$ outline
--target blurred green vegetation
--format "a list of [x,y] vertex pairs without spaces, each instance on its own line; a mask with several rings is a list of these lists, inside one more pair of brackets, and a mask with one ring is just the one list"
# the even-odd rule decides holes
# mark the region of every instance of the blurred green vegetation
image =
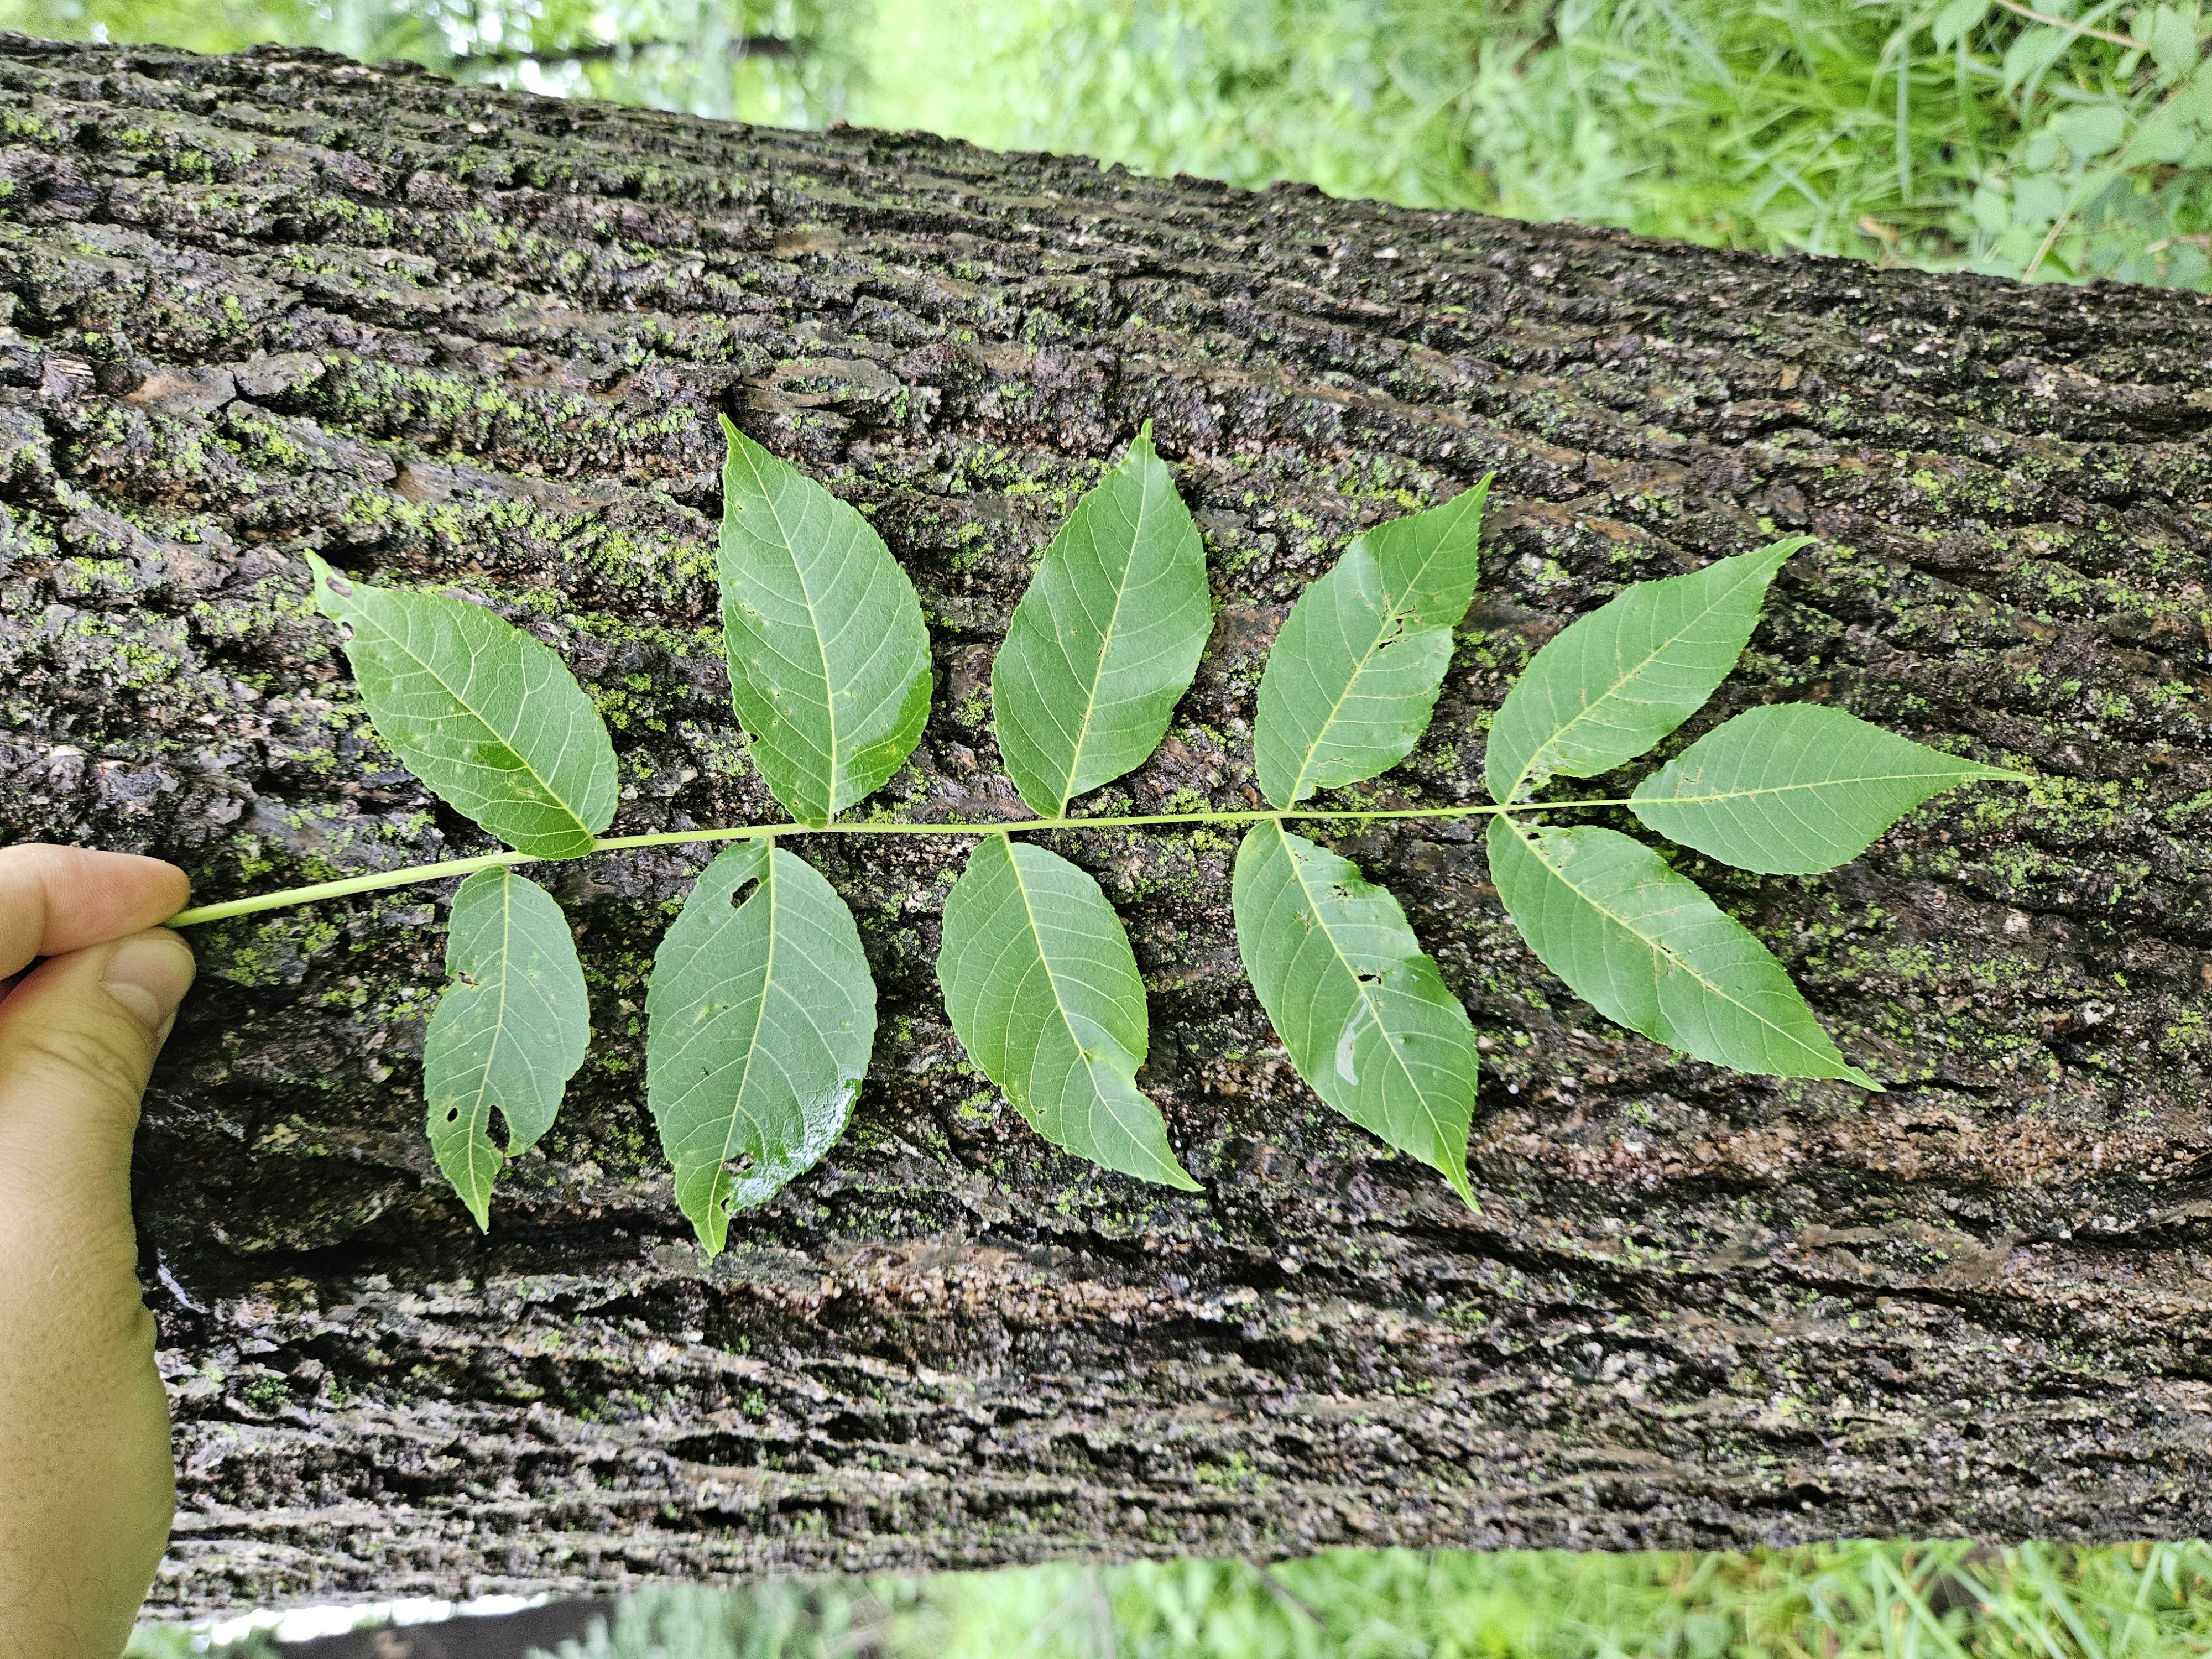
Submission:
[[1726,246],[1855,255],[1873,260],[2043,277],[2105,276],[2202,288],[2212,278],[2212,75],[2199,69],[2209,35],[2196,7],[2094,0],[980,0],[956,29],[933,17],[930,0],[888,0],[877,27],[877,60],[888,65],[860,112],[873,125],[927,126],[996,147],[1073,149],[1151,172],[1192,171],[1255,186],[1287,176],[1337,193],[1548,220],[1573,219]]
[[[1999,1550],[1948,1543],[1862,1542],[1741,1555],[1344,1551],[1264,1568],[1238,1561],[1139,1564],[1104,1570],[1061,1565],[991,1573],[773,1584],[740,1592],[682,1588],[641,1592],[617,1605],[589,1641],[564,1643],[542,1659],[2175,1659],[2212,1653],[2212,1550],[2199,1542],[2094,1548],[2025,1546]],[[143,1632],[130,1659],[178,1659],[197,1650],[185,1634]]]
[[264,40],[325,46],[364,59],[410,57],[458,77],[791,125],[852,121],[947,132],[992,146],[1076,151],[1150,172],[1189,171],[1253,185],[1292,177],[1346,196],[1618,225],[1659,236],[2040,278],[2112,277],[2212,288],[2212,75],[2199,0],[0,0],[0,26],[77,38],[160,40],[213,52]]
[[463,82],[511,86],[548,95],[588,97],[770,125],[817,125],[848,116],[848,91],[862,72],[873,16],[870,0],[0,0],[0,27],[46,38],[163,43],[215,54],[263,43],[319,46],[366,62],[408,58]]
[[1336,194],[1625,227],[1664,237],[2057,280],[2099,276],[2212,289],[2212,76],[2197,0],[0,0],[0,26],[71,38],[154,39],[216,52],[263,40],[329,46],[357,58],[413,58],[455,77],[764,122],[917,126],[1008,149],[1073,150],[1154,173],[1201,173],[1247,185],[1305,179]]

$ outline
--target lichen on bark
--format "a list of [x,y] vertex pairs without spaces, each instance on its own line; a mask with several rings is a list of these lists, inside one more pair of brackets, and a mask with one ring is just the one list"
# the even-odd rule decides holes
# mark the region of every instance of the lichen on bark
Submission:
[[921,591],[939,678],[930,729],[888,796],[907,815],[1015,811],[988,730],[989,659],[1033,562],[1075,497],[1147,418],[1205,534],[1218,616],[1206,659],[1161,752],[1097,810],[1249,805],[1252,699],[1273,628],[1351,533],[1498,471],[1479,594],[1426,743],[1354,801],[1474,799],[1487,720],[1534,648],[1621,586],[1806,530],[1745,663],[1678,744],[1755,701],[1808,697],[2043,779],[1941,798],[1830,877],[1702,876],[1784,958],[1881,1094],[1729,1075],[1620,1033],[1572,999],[1517,943],[1468,830],[1407,826],[1341,844],[1395,892],[1474,1018],[1486,1056],[1471,1170],[1483,1212],[1330,1115],[1297,1083],[1236,966],[1224,834],[1057,836],[1121,906],[1154,1001],[1149,1088],[1203,1194],[1146,1188],[1054,1153],[963,1061],[928,969],[958,842],[813,842],[805,850],[853,904],[883,992],[883,1033],[852,1131],[706,1264],[674,1206],[642,1101],[639,1034],[649,953],[704,854],[659,849],[550,869],[581,941],[599,1040],[556,1130],[503,1181],[487,1240],[437,1178],[420,1129],[419,1056],[449,892],[409,889],[199,931],[204,974],[149,1098],[136,1190],[178,1425],[182,1504],[162,1604],[605,1585],[651,1576],[987,1564],[1066,1553],[1293,1552],[1333,1543],[1704,1547],[1891,1531],[2100,1537],[2211,1530],[2205,995],[2212,979],[2212,756],[2206,741],[2212,311],[2199,296],[2112,287],[2034,289],[1224,187],[857,131],[795,135],[451,86],[414,70],[271,49],[231,58],[0,40],[0,835],[149,851],[183,863],[204,900],[487,848],[378,744],[305,585],[305,550],[374,580],[447,584],[528,629],[568,659],[615,731],[627,835],[768,816],[729,708],[711,583],[720,411],[867,512]]

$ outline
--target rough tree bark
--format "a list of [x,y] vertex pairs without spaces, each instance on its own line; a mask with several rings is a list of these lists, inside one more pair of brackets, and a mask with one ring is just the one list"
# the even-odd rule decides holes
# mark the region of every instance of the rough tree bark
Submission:
[[1061,838],[1121,901],[1155,999],[1150,1087],[1203,1194],[1149,1189],[1053,1154],[961,1063],[929,972],[940,902],[963,844],[808,844],[855,907],[885,995],[884,1034],[853,1131],[706,1264],[672,1206],[641,1097],[638,1032],[648,952],[703,855],[610,856],[553,871],[592,975],[598,1043],[556,1133],[504,1182],[488,1240],[434,1176],[419,1127],[418,1048],[440,972],[441,890],[408,890],[198,932],[204,974],[148,1103],[138,1186],[147,1277],[175,1403],[184,1504],[159,1598],[179,1610],[296,1596],[601,1586],[638,1577],[1002,1563],[1062,1553],[1290,1553],[1341,1543],[1708,1547],[1887,1532],[2101,1537],[2212,1531],[2212,1188],[2206,1181],[2212,932],[2206,512],[2212,509],[2212,303],[2144,289],[2024,287],[1215,186],[855,131],[804,136],[452,87],[415,70],[272,50],[228,58],[0,41],[0,834],[155,852],[186,866],[205,899],[483,848],[368,737],[331,629],[305,611],[302,549],[384,580],[453,582],[558,647],[608,711],[625,769],[621,834],[765,815],[727,704],[709,579],[720,410],[869,510],[922,592],[942,678],[927,738],[890,793],[909,815],[1013,812],[988,730],[987,665],[1030,564],[1075,493],[1147,416],[1207,535],[1219,627],[1169,744],[1114,800],[1250,799],[1248,722],[1261,654],[1286,605],[1353,530],[1498,472],[1483,580],[1430,743],[1381,792],[1396,802],[1474,799],[1486,719],[1533,647],[1620,585],[1809,529],[1722,705],[1808,697],[2044,775],[2042,786],[1947,796],[1829,878],[1720,881],[1887,1094],[1733,1077],[1623,1035],[1563,991],[1505,926],[1474,839],[1432,825],[1346,844],[1402,896],[1490,1051],[1473,1158],[1482,1213],[1322,1110],[1296,1080],[1236,968],[1221,836]]

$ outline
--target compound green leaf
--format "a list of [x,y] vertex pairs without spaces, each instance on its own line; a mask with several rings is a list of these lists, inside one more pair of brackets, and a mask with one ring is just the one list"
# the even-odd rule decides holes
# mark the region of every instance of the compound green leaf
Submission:
[[1203,548],[1194,523],[1151,442],[1149,422],[1115,469],[1083,497],[1044,556],[1014,614],[992,672],[994,723],[1010,775],[1025,802],[1041,817],[1060,817],[1071,799],[1126,773],[1143,762],[1160,742],[1174,708],[1191,682],[1211,628],[1211,605]]
[[751,739],[752,756],[775,798],[801,823],[818,827],[890,779],[918,743],[927,719],[931,688],[929,640],[915,589],[878,535],[857,510],[744,436],[724,417],[727,445],[719,560],[725,640],[734,706]]
[[1233,902],[1240,952],[1255,989],[1302,1076],[1328,1105],[1391,1145],[1437,1168],[1469,1205],[1474,1203],[1465,1167],[1477,1079],[1476,1037],[1466,1014],[1416,940],[1395,898],[1337,854],[1265,821],[1247,832],[1234,869]]
[[763,840],[736,843],[708,865],[656,954],[647,998],[647,1097],[665,1152],[674,1169],[676,1197],[710,1256],[723,1249],[731,1213],[764,1202],[823,1155],[845,1128],[873,1045],[877,994],[851,914],[836,891],[804,860]]
[[[489,1202],[501,1164],[534,1144],[555,1121],[566,1083],[581,1064],[590,1039],[586,988],[566,918],[557,903],[537,884],[507,869],[494,868],[474,872],[459,888],[451,911],[445,963],[453,981],[441,996],[427,1027],[423,1063],[428,1133],[437,1164],[483,1229],[489,1231]],[[489,1133],[495,1109],[505,1121],[509,1145],[503,1153]]]
[[1640,785],[1632,797],[1633,810],[1645,824],[1668,838],[1747,870],[1772,874],[1824,872],[1857,856],[1904,813],[1944,790],[1976,780],[2026,781],[2026,775],[1942,753],[1823,705],[1790,704],[1756,708],[1720,726]]
[[1186,1190],[1199,1189],[1172,1153],[1159,1109],[1134,1085],[1149,1042],[1145,991],[1119,918],[1095,881],[1079,867],[1043,849],[993,835],[981,840],[945,903],[938,971],[951,1021],[968,1054],[1043,1138],[1112,1170]]
[[1645,846],[1618,832],[1597,827],[1521,830],[1499,816],[1492,819],[1486,840],[1492,877],[1508,913],[1536,955],[1576,993],[1611,1019],[1692,1056],[1751,1073],[1843,1079],[1872,1090],[1881,1085],[1842,1058],[1780,963],[1753,936]]
[[441,797],[515,850],[549,860],[582,856],[613,816],[617,797],[617,768],[605,727],[591,701],[556,653],[481,605],[436,595],[374,587],[350,581],[310,552],[317,607],[348,630],[343,645],[376,732],[405,764]]
[[1634,584],[1609,603],[1573,623],[1545,645],[1509,693],[1491,731],[1486,763],[1486,781],[1494,800],[1507,805],[1539,788],[1553,775],[1585,776],[1602,773],[1643,753],[1702,706],[1735,663],[1756,624],[1768,585],[1784,561],[1813,538],[1800,536],[1719,561],[1690,574]]
[[1351,543],[1335,565],[1299,596],[1271,650],[1258,695],[1255,747],[1260,787],[1273,806],[1285,809],[1322,789],[1373,777],[1407,757],[1427,726],[1452,649],[1452,630],[1471,604],[1478,574],[1480,527],[1490,481],[1488,477],[1437,507],[1381,525]]

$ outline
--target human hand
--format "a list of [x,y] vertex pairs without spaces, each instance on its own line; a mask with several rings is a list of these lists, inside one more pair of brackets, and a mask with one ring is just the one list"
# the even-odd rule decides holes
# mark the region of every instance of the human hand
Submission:
[[0,848],[0,1659],[112,1659],[122,1651],[164,1548],[175,1502],[166,1398],[154,1364],[155,1323],[141,1299],[129,1188],[130,1159],[143,1089],[195,969],[180,936],[152,925],[185,906],[189,884],[182,872],[151,858],[34,845]]

